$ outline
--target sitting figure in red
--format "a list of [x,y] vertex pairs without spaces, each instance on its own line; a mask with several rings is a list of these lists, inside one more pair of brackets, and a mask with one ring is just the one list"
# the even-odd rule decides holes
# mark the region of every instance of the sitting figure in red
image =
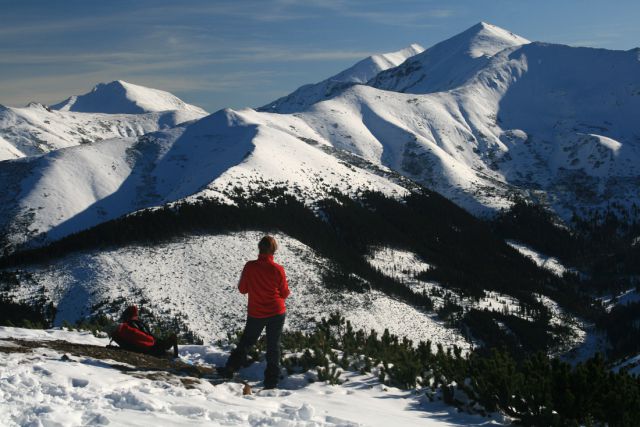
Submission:
[[131,305],[126,309],[121,317],[121,322],[113,333],[112,338],[121,348],[131,351],[159,356],[165,354],[167,350],[173,347],[173,356],[178,358],[178,351],[177,338],[174,333],[162,338],[158,338],[153,335],[148,327],[143,321],[139,319],[139,311],[137,305]]

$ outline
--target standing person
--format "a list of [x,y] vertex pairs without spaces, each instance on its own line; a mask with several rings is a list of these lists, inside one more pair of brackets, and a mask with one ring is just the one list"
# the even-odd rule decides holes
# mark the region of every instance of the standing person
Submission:
[[264,374],[264,389],[276,388],[278,382],[280,370],[280,341],[286,313],[285,300],[290,294],[284,268],[272,260],[278,246],[276,240],[271,236],[265,235],[258,244],[259,254],[257,260],[246,262],[238,284],[239,291],[243,294],[248,294],[248,313],[245,327],[240,341],[236,349],[232,351],[224,369],[224,374],[229,378],[245,363],[248,350],[256,343],[262,331],[266,326],[267,351],[266,355],[267,365]]

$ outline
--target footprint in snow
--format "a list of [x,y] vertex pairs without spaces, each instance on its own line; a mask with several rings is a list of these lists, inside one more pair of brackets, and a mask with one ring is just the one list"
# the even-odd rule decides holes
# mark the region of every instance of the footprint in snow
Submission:
[[79,388],[83,388],[87,386],[89,382],[88,380],[84,379],[76,378],[72,378],[71,381],[73,387]]

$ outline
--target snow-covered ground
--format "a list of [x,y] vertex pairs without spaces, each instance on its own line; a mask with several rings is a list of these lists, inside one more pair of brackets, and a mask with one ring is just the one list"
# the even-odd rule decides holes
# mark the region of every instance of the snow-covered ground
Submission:
[[507,240],[506,243],[528,258],[535,262],[539,266],[561,277],[566,272],[571,270],[562,265],[560,261],[553,257],[542,254],[519,242],[511,240]]
[[[257,394],[242,396],[243,384],[230,383],[214,386],[204,380],[187,389],[176,377],[160,376],[152,379],[134,372],[124,373],[97,359],[72,356],[63,359],[59,352],[43,347],[27,353],[6,353],[0,359],[0,418],[4,426],[46,426],[109,425],[114,426],[185,425],[229,426],[234,425],[269,426],[455,426],[505,425],[504,420],[463,414],[437,401],[431,403],[420,390],[405,391],[381,385],[374,375],[343,373],[344,384],[333,386],[317,382],[309,384],[305,375],[292,375],[285,379],[278,390],[261,391]],[[10,338],[41,341],[55,339],[97,345],[106,345],[108,340],[95,338],[91,334],[58,330],[28,330],[0,326],[0,347],[11,347]],[[180,351],[182,359],[193,363],[220,366],[228,355],[216,346],[182,346]],[[241,371],[241,375],[254,387],[259,386],[264,366],[259,363]]]
[[[148,300],[148,308],[155,312],[164,312],[168,316],[177,316],[194,332],[206,340],[226,337],[227,332],[235,331],[243,326],[246,313],[246,297],[237,291],[236,285],[245,262],[257,257],[257,243],[263,235],[258,232],[240,232],[231,234],[194,236],[150,247],[132,246],[119,249],[70,255],[47,264],[33,266],[26,270],[32,276],[32,280],[21,280],[22,286],[10,295],[17,300],[27,300],[35,293],[45,292],[46,297],[57,306],[56,326],[65,320],[72,323],[84,316],[94,314],[96,305],[124,299],[132,303]],[[377,291],[357,292],[328,290],[324,285],[323,275],[331,263],[300,242],[283,234],[275,234],[280,246],[275,259],[285,267],[292,293],[287,301],[288,313],[288,328],[305,329],[310,326],[309,319],[325,317],[338,310],[358,328],[382,330],[387,328],[394,334],[407,337],[416,342],[430,340],[447,348],[456,345],[468,350],[469,345],[459,332],[434,319],[433,315],[422,312],[403,302],[398,301]]]
[[367,262],[373,267],[377,269],[387,276],[403,282],[409,282],[415,280],[415,275],[428,270],[431,266],[411,251],[388,247],[378,247],[372,249],[366,258]]
[[186,103],[171,93],[126,82],[121,80],[106,83],[101,83],[95,86],[89,93],[73,96],[62,102],[51,106],[51,110],[90,113],[125,114],[134,114],[167,111],[180,111],[192,114],[201,118],[209,113],[199,107]]

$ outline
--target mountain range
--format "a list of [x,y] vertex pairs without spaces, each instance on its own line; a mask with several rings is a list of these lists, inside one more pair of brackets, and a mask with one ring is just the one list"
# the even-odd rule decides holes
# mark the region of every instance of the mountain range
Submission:
[[97,84],[88,94],[71,97],[61,103],[49,106],[38,103],[32,103],[22,108],[0,106],[0,160],[5,160],[37,155],[60,149],[108,139],[139,136],[149,132],[171,127],[184,122],[204,117],[209,113],[200,108],[185,103],[168,92],[148,88],[121,81]]
[[[34,265],[14,259],[8,264],[20,285],[10,289],[9,296],[24,301],[40,293],[57,307],[56,323],[78,320],[118,301],[142,298],[155,308],[182,318],[187,327],[210,339],[241,323],[240,297],[232,293],[239,260],[249,257],[260,232],[275,230],[290,249],[283,251],[284,263],[294,266],[299,299],[292,301],[294,325],[334,308],[348,312],[363,326],[407,323],[398,333],[413,333],[416,340],[435,333],[444,343],[471,346],[490,339],[492,334],[468,337],[444,324],[433,315],[433,309],[482,317],[486,307],[496,334],[528,342],[521,321],[554,337],[565,313],[572,310],[571,345],[587,341],[576,312],[577,296],[556,268],[552,273],[533,261],[547,258],[518,241],[508,244],[492,235],[479,219],[493,218],[520,200],[537,202],[570,226],[573,215],[584,216],[615,204],[629,210],[638,204],[640,140],[640,51],[616,51],[533,42],[493,25],[482,22],[453,37],[426,49],[415,44],[396,52],[369,57],[340,73],[255,109],[223,109],[210,115],[168,93],[120,81],[97,85],[89,94],[73,96],[54,106],[0,107],[0,182],[5,190],[0,196],[0,237],[5,258],[31,250],[52,251]],[[155,244],[135,240],[152,223],[172,230]],[[336,274],[349,290],[334,304],[335,290],[327,289],[326,276]],[[324,253],[315,247],[310,229],[331,226]],[[516,271],[530,271],[529,277],[511,288],[506,284]],[[106,237],[112,247],[83,243]],[[344,245],[348,262],[332,256]],[[217,304],[235,307],[229,317]],[[187,218],[196,218],[200,228],[192,229]],[[420,298],[430,295],[433,307]],[[214,313],[215,323],[203,321]],[[217,298],[203,304],[209,294]]]

